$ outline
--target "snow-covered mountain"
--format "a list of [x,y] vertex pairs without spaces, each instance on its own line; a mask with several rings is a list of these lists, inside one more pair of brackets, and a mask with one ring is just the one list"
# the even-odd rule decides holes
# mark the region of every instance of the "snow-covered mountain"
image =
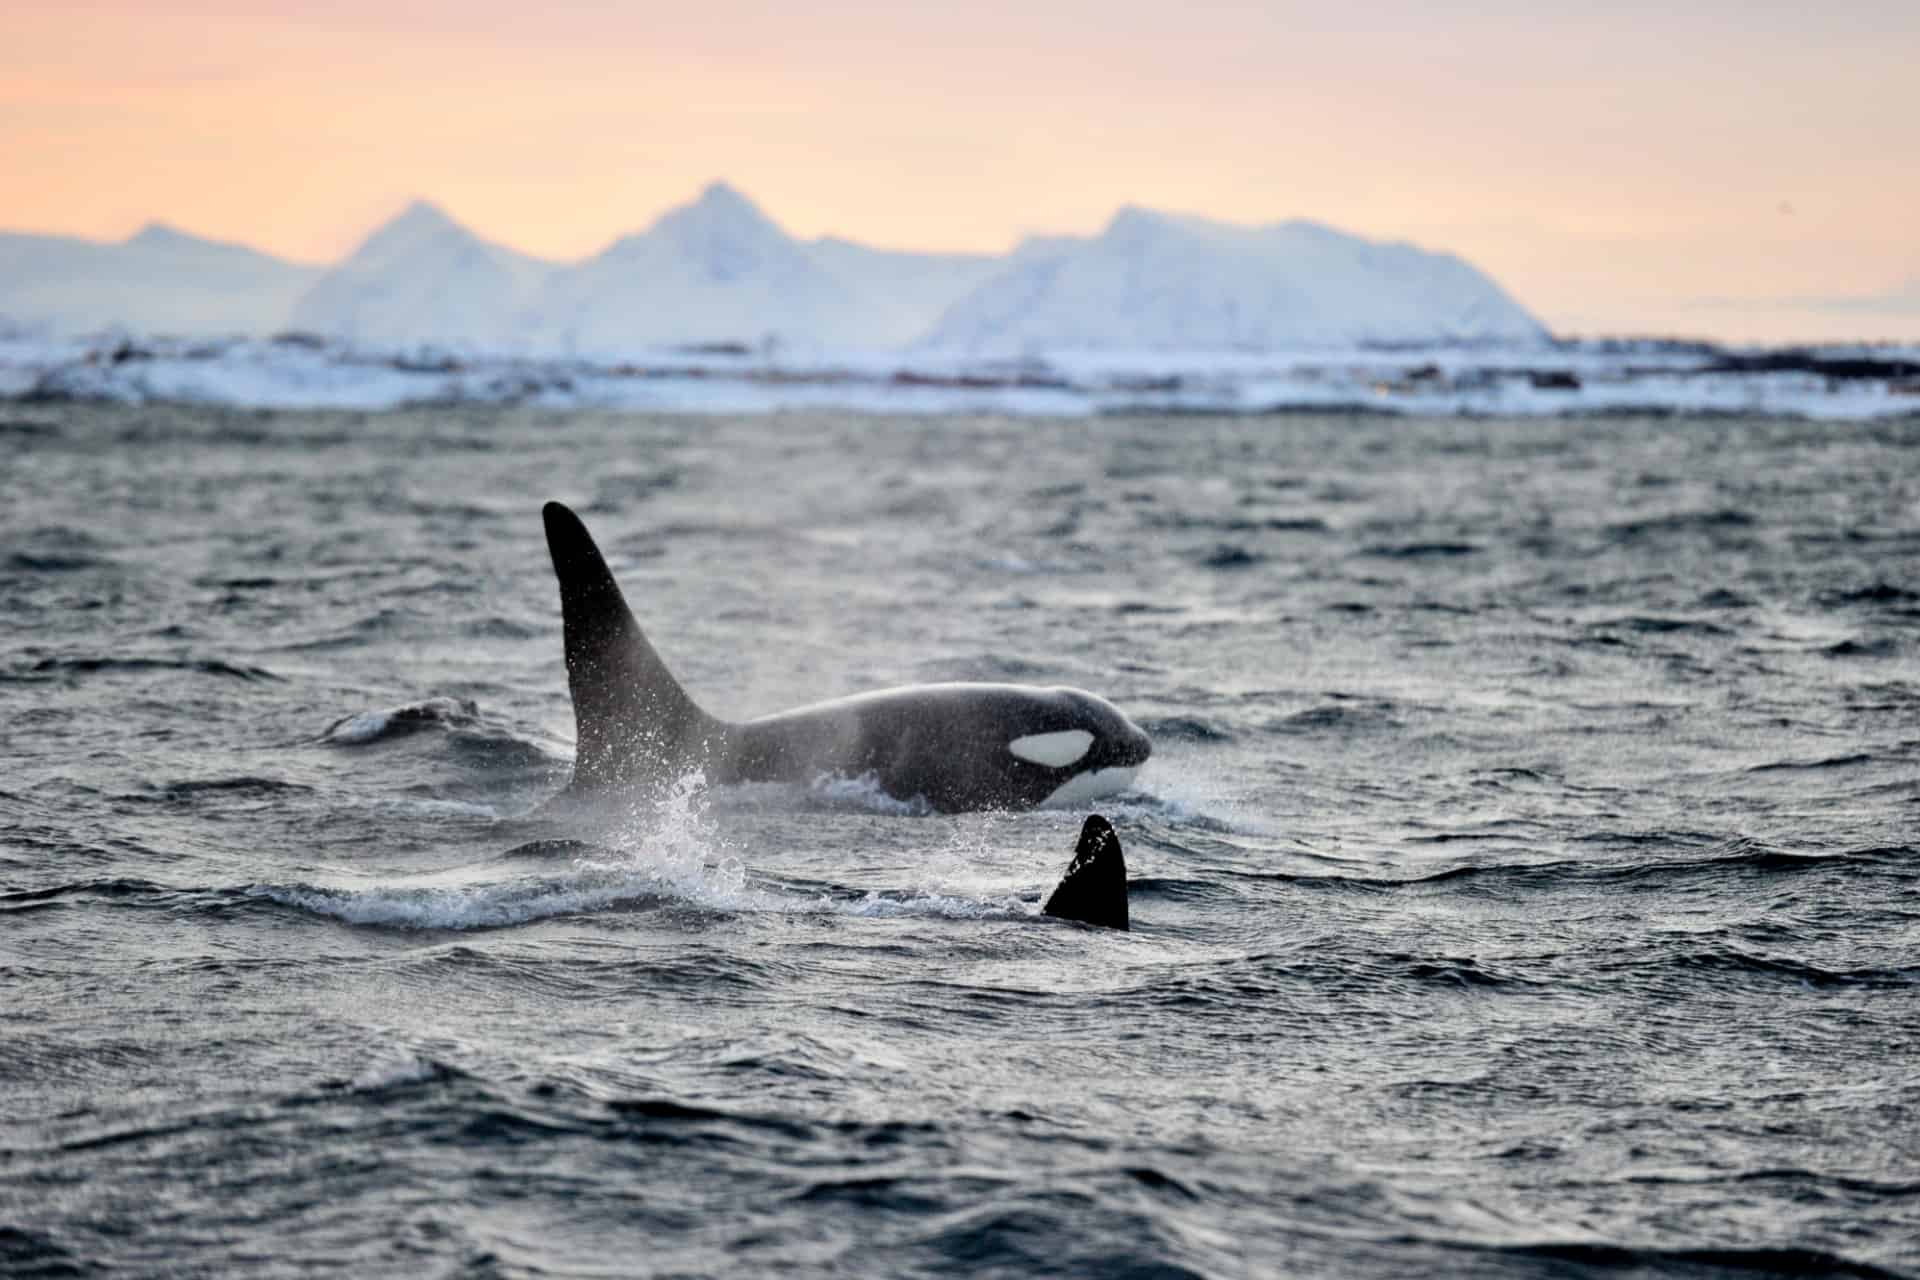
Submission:
[[692,203],[672,209],[643,231],[620,239],[595,257],[555,273],[520,316],[519,333],[536,348],[586,352],[612,351],[650,345],[732,342],[825,348],[900,347],[924,331],[943,309],[985,274],[937,255],[892,254],[837,240],[806,244],[789,235],[736,189],[716,181]]
[[1270,350],[1288,346],[1449,341],[1539,341],[1546,330],[1490,279],[1454,255],[1428,252],[1403,243],[1376,243],[1303,220],[1253,228],[1129,207],[1120,211],[1098,237],[1082,241],[1053,238],[1023,246],[1006,270],[951,307],[924,340],[930,346],[984,353],[1080,349]]
[[0,234],[0,319],[19,329],[59,334],[89,332],[117,326],[140,332],[182,335],[264,333],[283,326],[295,299],[322,273],[320,268],[291,263],[246,247],[190,235],[154,222],[125,241],[114,243],[47,235]]
[[649,345],[799,339],[825,334],[834,315],[849,304],[845,290],[751,202],[723,183],[714,183],[693,203],[669,211],[644,231],[621,238],[593,258],[555,273],[521,316],[520,332],[538,347],[584,352],[611,351]]
[[419,201],[375,232],[347,259],[326,272],[153,225],[120,245],[48,236],[0,235],[0,326],[59,334],[118,326],[157,334],[263,333],[294,328],[364,343],[460,342],[497,350],[612,356],[664,345],[773,342],[790,354],[920,346],[984,354],[1107,349],[1268,350],[1305,345],[1540,340],[1546,331],[1491,280],[1458,258],[1395,243],[1375,243],[1301,220],[1256,229],[1128,207],[1096,237],[1039,237],[1002,256],[885,251],[836,238],[799,241],[732,187],[716,181],[698,197],[582,262],[558,265],[485,241],[432,205]]
[[834,345],[867,348],[891,348],[907,345],[928,332],[954,303],[1006,267],[1007,258],[983,254],[939,254],[875,249],[833,236],[809,242],[805,248],[816,263],[841,284],[856,304],[835,324],[842,340]]
[[416,201],[366,239],[350,257],[327,273],[294,305],[289,322],[294,329],[394,345],[424,340],[459,341],[491,346],[515,343],[519,313],[560,267],[483,240],[428,202]]

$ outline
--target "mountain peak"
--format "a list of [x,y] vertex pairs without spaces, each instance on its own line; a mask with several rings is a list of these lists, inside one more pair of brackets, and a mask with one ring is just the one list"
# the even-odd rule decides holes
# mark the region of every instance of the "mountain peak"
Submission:
[[432,232],[459,227],[458,223],[438,205],[423,198],[415,198],[408,203],[405,208],[386,223],[380,230],[386,231],[402,229],[419,232]]
[[1169,212],[1128,204],[1117,210],[1101,235],[1103,239],[1121,242],[1137,242],[1174,235],[1209,237],[1229,236],[1242,233],[1242,228],[1196,215]]
[[1148,229],[1159,225],[1165,220],[1157,212],[1136,204],[1124,204],[1117,209],[1110,219],[1106,229],[1106,233],[1123,233]]
[[1200,214],[1155,209],[1129,204],[1118,209],[1102,234],[1102,238],[1122,242],[1169,238],[1202,241],[1223,246],[1245,246],[1253,240],[1281,228],[1298,228],[1326,232],[1338,239],[1351,239],[1316,224],[1290,222],[1261,227],[1223,220]]
[[658,226],[686,229],[695,227],[730,235],[748,235],[758,238],[770,235],[784,239],[784,232],[749,198],[724,180],[716,180],[706,185],[694,201],[670,211],[659,220]]
[[751,209],[758,213],[754,203],[724,179],[714,179],[703,188],[696,202],[696,206],[711,209]]
[[1450,257],[1364,239],[1301,220],[1259,227],[1129,205],[1118,210],[1098,238],[1051,253],[1034,250],[1018,255],[1007,271],[948,308],[926,344],[990,352],[1059,349],[1270,350],[1303,345],[1459,340],[1538,340],[1545,331],[1487,277]]
[[646,232],[624,238],[607,252],[621,256],[665,250],[701,266],[715,280],[731,279],[773,260],[797,263],[804,256],[796,243],[752,201],[722,180],[708,184],[695,201],[678,206],[661,215]]
[[151,220],[125,241],[128,247],[167,247],[190,243],[200,243],[199,239],[161,220]]
[[383,266],[425,250],[428,245],[463,243],[477,238],[435,203],[416,197],[401,211],[380,225],[363,240],[348,261],[363,266],[377,264]]
[[160,220],[152,220],[122,242],[121,247],[146,255],[157,255],[174,258],[190,258],[204,262],[221,257],[230,261],[281,262],[271,256],[244,244],[197,235]]

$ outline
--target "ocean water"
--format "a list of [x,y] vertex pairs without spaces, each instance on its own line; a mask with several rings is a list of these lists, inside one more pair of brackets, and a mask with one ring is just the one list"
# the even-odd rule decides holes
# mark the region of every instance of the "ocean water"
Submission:
[[[0,435],[0,1273],[27,1276],[1381,1276],[1920,1275],[1920,422],[1824,425],[1739,418],[1601,419],[659,417],[444,409],[368,415],[14,405]],[[1038,916],[1086,811],[936,816],[849,779],[803,788],[681,786],[590,828],[541,807],[568,777],[572,723],[539,504],[570,501],[594,530],[656,646],[709,711],[739,718],[879,685],[962,678],[1077,684],[1113,698],[1157,743],[1133,790],[1096,805],[1116,823],[1132,872],[1134,932],[1117,935]]]

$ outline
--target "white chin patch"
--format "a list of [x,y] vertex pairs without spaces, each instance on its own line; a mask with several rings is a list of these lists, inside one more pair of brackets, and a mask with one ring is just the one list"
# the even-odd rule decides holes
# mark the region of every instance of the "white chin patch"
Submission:
[[1136,772],[1136,767],[1112,767],[1077,774],[1059,787],[1041,802],[1042,807],[1065,806],[1120,792],[1130,784]]
[[1074,764],[1086,755],[1094,740],[1094,735],[1086,730],[1075,729],[1022,736],[1014,739],[1008,745],[1009,752],[1019,759],[1048,767],[1061,768]]

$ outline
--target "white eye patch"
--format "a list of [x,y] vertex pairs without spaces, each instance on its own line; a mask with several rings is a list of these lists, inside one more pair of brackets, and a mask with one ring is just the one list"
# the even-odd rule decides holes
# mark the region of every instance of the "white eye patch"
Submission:
[[1086,730],[1075,729],[1021,736],[1008,743],[1009,752],[1019,759],[1044,766],[1059,768],[1074,764],[1085,756],[1093,743],[1094,735]]

